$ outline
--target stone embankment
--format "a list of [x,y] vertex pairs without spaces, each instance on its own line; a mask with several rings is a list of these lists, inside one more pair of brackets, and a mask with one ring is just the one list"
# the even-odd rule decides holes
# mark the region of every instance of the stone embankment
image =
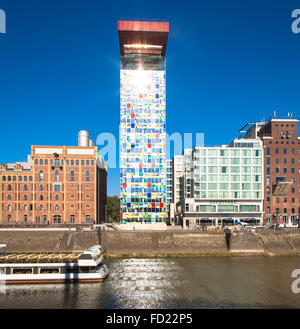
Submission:
[[244,232],[236,232],[228,234],[223,232],[206,232],[172,231],[127,231],[123,232],[117,231],[54,231],[48,230],[30,231],[22,230],[24,231],[0,230],[0,244],[7,244],[7,253],[18,252],[80,252],[96,244],[101,244],[107,251],[107,255],[112,257],[149,256],[200,256],[204,255],[211,256],[250,255],[300,255],[300,231],[273,232],[262,232],[258,233]]

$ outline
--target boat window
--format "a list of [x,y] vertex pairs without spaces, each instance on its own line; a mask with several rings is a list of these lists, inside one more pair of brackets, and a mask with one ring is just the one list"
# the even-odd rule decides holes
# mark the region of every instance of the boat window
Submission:
[[78,272],[78,267],[66,267],[66,273],[78,273],[79,271]]
[[80,273],[89,273],[90,272],[90,268],[88,267],[80,267]]
[[41,268],[40,270],[40,274],[48,274],[59,273],[59,268]]
[[33,273],[33,269],[31,268],[13,268],[12,273],[13,274],[31,274]]

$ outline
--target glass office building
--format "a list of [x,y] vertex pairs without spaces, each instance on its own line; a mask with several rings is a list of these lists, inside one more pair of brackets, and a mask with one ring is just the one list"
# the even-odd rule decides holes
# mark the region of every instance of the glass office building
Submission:
[[166,210],[166,88],[165,53],[169,27],[168,23],[152,22],[119,21],[118,25],[121,56],[120,89],[120,101],[121,105],[120,118],[120,166],[121,170],[120,185],[121,222],[148,223],[165,222],[167,217]]

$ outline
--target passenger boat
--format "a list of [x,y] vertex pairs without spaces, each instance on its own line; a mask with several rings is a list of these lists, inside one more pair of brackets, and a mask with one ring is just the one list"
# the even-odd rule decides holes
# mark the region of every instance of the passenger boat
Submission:
[[105,251],[101,251],[101,245],[95,245],[82,253],[78,253],[28,254],[16,254],[18,253],[0,256],[0,280],[5,282],[5,284],[34,283],[54,283],[77,282],[102,282],[108,276],[109,271],[106,265],[102,263]]

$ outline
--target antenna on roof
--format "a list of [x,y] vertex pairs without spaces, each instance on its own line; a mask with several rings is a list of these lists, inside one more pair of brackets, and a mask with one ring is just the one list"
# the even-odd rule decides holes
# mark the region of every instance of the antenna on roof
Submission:
[[276,111],[273,111],[273,118],[276,118]]

